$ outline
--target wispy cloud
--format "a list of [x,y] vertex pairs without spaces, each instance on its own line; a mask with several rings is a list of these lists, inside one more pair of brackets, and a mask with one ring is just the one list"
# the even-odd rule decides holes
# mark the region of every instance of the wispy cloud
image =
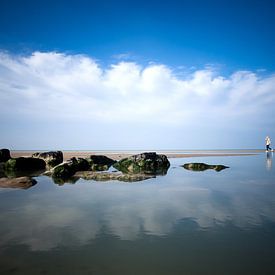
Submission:
[[[93,128],[100,132],[104,132],[104,128],[113,123],[126,124],[129,129],[129,139],[137,125],[143,125],[142,129],[153,124],[156,129],[164,128],[168,125],[179,131],[193,131],[198,134],[204,132],[207,138],[207,131],[221,131],[221,125],[226,125],[230,128],[235,122],[235,129],[244,129],[261,128],[267,130],[266,120],[274,125],[275,81],[275,74],[262,77],[259,72],[243,71],[237,71],[228,76],[223,76],[212,66],[208,66],[204,69],[189,72],[182,77],[178,76],[171,68],[163,64],[150,64],[144,67],[135,62],[119,61],[104,69],[94,60],[88,56],[51,52],[36,52],[28,56],[18,56],[0,52],[0,114],[3,120],[8,121],[22,116],[31,124],[33,119],[51,122],[55,121],[72,122],[93,122]],[[64,135],[68,131],[64,127]]]

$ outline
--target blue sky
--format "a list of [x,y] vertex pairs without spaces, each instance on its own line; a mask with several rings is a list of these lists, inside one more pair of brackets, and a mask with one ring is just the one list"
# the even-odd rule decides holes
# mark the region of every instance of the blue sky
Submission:
[[2,131],[0,138],[0,146],[16,149],[160,149],[262,148],[266,133],[275,138],[275,113],[274,109],[275,65],[274,49],[275,45],[275,1],[136,1],[16,1],[12,0],[0,2],[0,119]]

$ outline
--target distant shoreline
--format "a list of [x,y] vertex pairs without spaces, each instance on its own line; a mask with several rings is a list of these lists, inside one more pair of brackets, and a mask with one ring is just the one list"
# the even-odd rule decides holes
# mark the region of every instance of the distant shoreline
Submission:
[[[171,150],[163,151],[155,151],[160,154],[165,154],[169,158],[181,158],[202,157],[206,157],[229,156],[249,156],[258,154],[263,152],[266,150],[258,150],[253,150],[197,150],[199,151],[193,150],[176,151]],[[136,154],[141,153],[146,151],[135,151],[137,150],[131,151],[95,151],[68,151],[64,150],[63,152],[64,160],[67,160],[73,157],[80,157],[85,158],[91,155],[104,155],[113,159],[118,160]],[[44,152],[42,151],[16,150],[12,150],[10,155],[14,158],[25,156],[29,157],[36,152]]]

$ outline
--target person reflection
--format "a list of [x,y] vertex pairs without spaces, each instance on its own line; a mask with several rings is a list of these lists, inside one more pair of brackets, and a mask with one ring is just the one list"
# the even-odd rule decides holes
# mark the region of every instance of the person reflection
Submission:
[[271,152],[267,152],[266,155],[266,166],[267,170],[271,170],[272,166],[272,161],[273,153]]

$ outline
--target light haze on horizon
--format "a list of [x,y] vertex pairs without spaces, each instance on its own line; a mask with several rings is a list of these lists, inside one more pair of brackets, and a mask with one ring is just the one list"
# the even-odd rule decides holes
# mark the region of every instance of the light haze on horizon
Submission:
[[72,1],[21,1],[13,0],[0,2],[0,146],[15,150],[50,149],[73,150],[211,149],[242,149],[264,148],[264,139],[267,134],[275,141],[275,60],[274,56],[275,40],[275,3],[271,1],[166,1],[160,3],[153,1]]

